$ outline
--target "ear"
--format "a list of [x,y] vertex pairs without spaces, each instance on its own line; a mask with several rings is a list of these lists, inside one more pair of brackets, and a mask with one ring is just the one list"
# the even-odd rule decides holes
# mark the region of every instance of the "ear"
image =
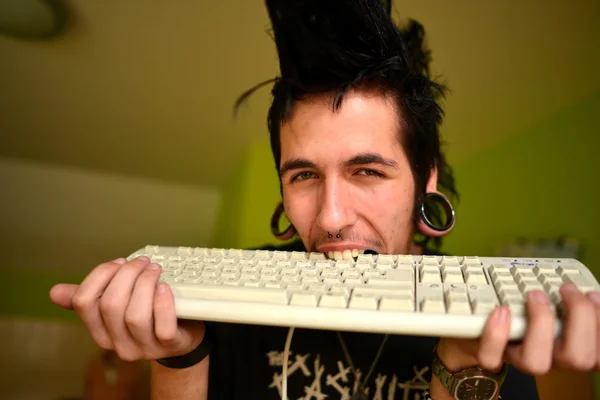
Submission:
[[437,188],[438,180],[438,170],[436,165],[431,171],[430,174],[426,187],[426,193],[436,193],[438,192]]
[[[448,199],[441,193],[437,190],[438,176],[438,171],[436,166],[431,171],[426,187],[426,194],[441,201],[446,207],[446,213],[454,213],[454,212]],[[417,226],[420,231],[427,236],[436,237],[444,236],[452,230],[454,226],[454,216],[451,225],[442,230],[434,229],[425,221],[426,217],[423,213],[423,208],[418,211],[420,214]]]

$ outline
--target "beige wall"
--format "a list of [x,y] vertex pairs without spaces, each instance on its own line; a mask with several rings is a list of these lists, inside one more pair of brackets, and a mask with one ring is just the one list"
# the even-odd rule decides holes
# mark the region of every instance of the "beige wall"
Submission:
[[[164,245],[207,245],[215,227],[221,195],[217,189],[195,186],[188,186],[104,173],[23,162],[0,157],[0,254],[0,268],[29,269],[78,273],[102,261],[129,254],[146,244],[152,243]],[[160,162],[160,159],[146,159],[139,162]]]

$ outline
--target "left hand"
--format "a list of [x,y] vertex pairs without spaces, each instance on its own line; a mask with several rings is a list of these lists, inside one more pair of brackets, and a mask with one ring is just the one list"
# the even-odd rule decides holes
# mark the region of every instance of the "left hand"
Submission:
[[563,324],[563,333],[559,338],[554,337],[556,318],[550,307],[550,301],[543,291],[530,291],[527,296],[528,327],[522,341],[518,344],[509,344],[510,310],[505,306],[497,307],[488,318],[482,337],[478,340],[451,339],[441,338],[438,348],[440,358],[452,372],[477,365],[486,370],[498,372],[504,362],[511,364],[523,372],[534,375],[542,375],[554,368],[563,368],[580,371],[600,370],[600,293],[594,292],[583,294],[573,285],[564,283],[560,291],[566,314]]

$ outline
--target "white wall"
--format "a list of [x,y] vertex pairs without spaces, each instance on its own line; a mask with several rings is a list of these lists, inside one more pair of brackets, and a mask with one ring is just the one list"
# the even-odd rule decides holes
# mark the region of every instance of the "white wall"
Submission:
[[[214,188],[187,186],[144,179],[21,161],[0,157],[0,268],[39,269],[57,271],[77,271],[86,270],[103,261],[121,256],[126,256],[146,244],[207,246],[214,231],[222,194]],[[140,156],[140,162],[161,163],[160,158]]]
[[55,400],[61,398],[81,396],[83,392],[85,371],[92,358],[98,356],[99,351],[82,325],[41,321],[6,319],[0,319],[0,398],[4,400]]

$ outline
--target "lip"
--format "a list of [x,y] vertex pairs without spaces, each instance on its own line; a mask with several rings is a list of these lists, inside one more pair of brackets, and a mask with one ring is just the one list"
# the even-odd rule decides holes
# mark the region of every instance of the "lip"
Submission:
[[322,253],[326,253],[330,251],[335,251],[354,250],[352,249],[361,250],[366,250],[370,248],[366,246],[361,244],[359,244],[337,243],[339,244],[329,244],[321,246],[317,248],[317,251]]

